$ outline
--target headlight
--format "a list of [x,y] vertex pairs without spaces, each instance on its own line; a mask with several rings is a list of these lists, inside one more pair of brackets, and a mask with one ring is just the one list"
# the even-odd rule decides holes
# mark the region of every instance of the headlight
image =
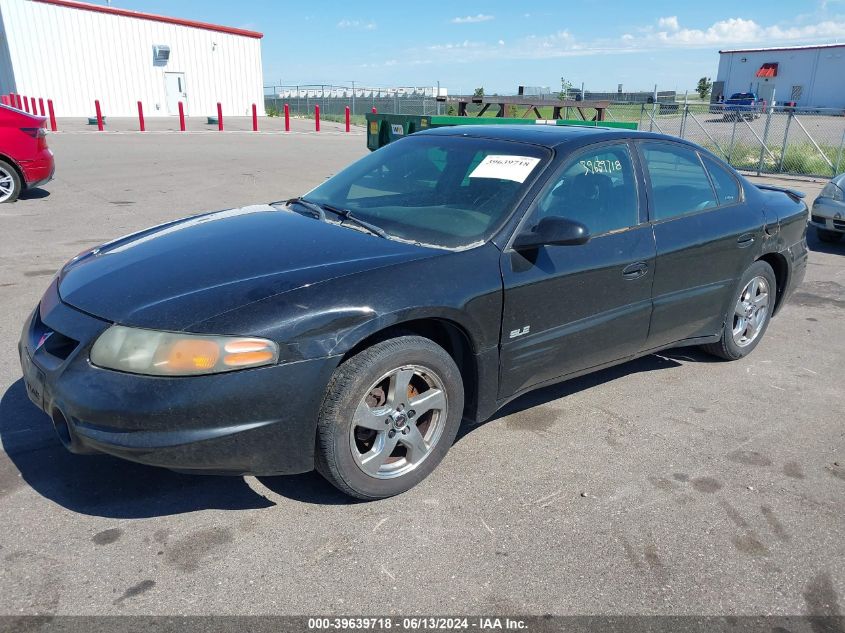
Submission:
[[217,373],[277,363],[279,352],[278,345],[272,341],[249,337],[211,336],[172,332],[164,332],[114,325],[98,337],[91,351],[90,359],[95,366],[132,373],[157,376],[185,376]]
[[819,195],[820,198],[828,198],[837,201],[845,201],[845,192],[834,183],[829,181],[824,187]]

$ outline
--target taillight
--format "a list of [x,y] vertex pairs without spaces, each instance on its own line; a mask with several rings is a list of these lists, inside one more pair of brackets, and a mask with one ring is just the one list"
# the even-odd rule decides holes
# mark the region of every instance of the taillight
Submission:
[[22,132],[36,139],[37,139],[37,149],[42,150],[47,149],[47,143],[46,138],[47,134],[46,123],[43,127],[32,128],[28,127],[26,128],[20,128]]

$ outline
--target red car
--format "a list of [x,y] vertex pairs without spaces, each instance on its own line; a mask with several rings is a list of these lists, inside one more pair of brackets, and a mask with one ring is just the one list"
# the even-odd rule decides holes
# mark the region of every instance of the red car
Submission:
[[15,201],[23,190],[42,185],[52,179],[54,171],[54,160],[52,151],[48,149],[46,135],[46,119],[5,105],[0,105],[0,203]]

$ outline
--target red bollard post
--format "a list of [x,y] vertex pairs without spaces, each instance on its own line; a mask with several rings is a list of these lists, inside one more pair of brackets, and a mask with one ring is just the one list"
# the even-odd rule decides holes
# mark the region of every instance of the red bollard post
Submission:
[[252,104],[252,115],[253,131],[256,132],[258,131],[258,127],[257,108],[256,104]]
[[51,99],[48,99],[47,103],[48,107],[51,129],[52,133],[57,131],[57,126],[56,119],[54,111],[53,103]]
[[19,94],[13,93],[12,95],[13,99],[13,103],[16,108],[20,110],[23,109],[22,106],[22,102],[21,97]]
[[138,101],[137,103],[139,120],[139,128],[141,132],[145,132],[145,123],[143,111],[142,102]]
[[285,132],[290,132],[290,116],[289,105],[286,103],[284,106]]
[[346,105],[345,110],[345,130],[347,133],[350,132],[350,107]]
[[377,114],[377,109],[376,107],[372,107],[372,114]]
[[222,106],[220,102],[217,103],[218,125],[218,129],[219,131],[223,131],[224,127],[223,123]]
[[45,115],[45,109],[43,97],[38,99],[39,107],[39,111],[40,116],[44,117]]
[[30,112],[29,103],[29,98],[26,96],[23,97],[24,110],[28,113]]
[[0,101],[2,101],[2,104],[5,105],[9,105],[9,97],[6,95],[2,95],[2,97],[0,97]]
[[99,131],[103,131],[104,128],[100,104],[99,100],[95,100],[95,107],[97,123]]
[[320,109],[319,104],[315,105],[315,131],[318,132],[320,131]]
[[186,129],[185,118],[183,102],[179,101],[178,106],[180,125],[180,131],[185,132]]

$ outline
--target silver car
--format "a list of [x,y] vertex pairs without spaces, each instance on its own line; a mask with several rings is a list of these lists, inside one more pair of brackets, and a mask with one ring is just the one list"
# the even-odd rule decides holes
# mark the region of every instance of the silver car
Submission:
[[815,227],[820,240],[824,242],[839,242],[845,232],[845,172],[833,178],[823,189],[813,204],[810,224]]

